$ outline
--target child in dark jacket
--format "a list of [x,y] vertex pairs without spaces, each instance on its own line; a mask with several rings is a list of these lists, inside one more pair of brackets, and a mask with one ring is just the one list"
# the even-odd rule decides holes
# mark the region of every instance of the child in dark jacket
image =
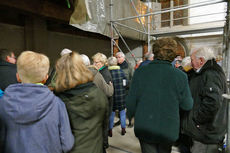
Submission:
[[57,97],[45,86],[43,85],[48,77],[49,63],[49,59],[45,55],[29,51],[24,51],[19,57],[17,63],[17,78],[20,84],[13,84],[7,87],[2,98],[0,100],[0,122],[1,136],[0,140],[5,144],[1,144],[3,153],[57,153],[68,152],[72,147],[74,143],[74,139],[71,130],[69,120],[66,109],[65,104]]

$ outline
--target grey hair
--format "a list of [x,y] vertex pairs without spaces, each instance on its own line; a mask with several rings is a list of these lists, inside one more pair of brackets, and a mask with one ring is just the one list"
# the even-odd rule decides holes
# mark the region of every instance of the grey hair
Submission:
[[117,51],[116,56],[120,55],[120,56],[125,58],[125,54],[122,52],[118,52]]
[[186,56],[188,57],[183,58],[181,65],[183,67],[187,66],[191,66],[191,60],[190,56]]
[[108,65],[111,66],[116,66],[117,64],[117,58],[113,57],[109,57],[108,61]]
[[213,49],[209,47],[203,47],[199,48],[195,50],[194,51],[196,57],[199,58],[201,57],[205,59],[206,61],[211,59],[215,59],[215,55]]
[[145,59],[149,59],[148,60],[153,57],[154,57],[154,54],[150,52],[148,52],[144,55]]
[[87,66],[91,65],[90,64],[90,61],[88,56],[84,54],[82,54],[80,55],[83,61],[83,63]]

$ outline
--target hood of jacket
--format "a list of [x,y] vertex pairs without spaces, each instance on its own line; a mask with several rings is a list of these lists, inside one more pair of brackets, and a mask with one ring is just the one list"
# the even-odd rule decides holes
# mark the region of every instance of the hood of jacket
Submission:
[[97,88],[94,83],[90,82],[84,84],[78,85],[75,87],[71,89],[64,91],[60,93],[57,93],[57,97],[58,95],[63,101],[66,105],[69,112],[70,113],[76,114],[84,118],[90,118],[98,109],[97,103],[94,102],[97,101],[98,101],[100,96],[98,92]]
[[2,106],[4,109],[5,113],[17,123],[20,124],[27,124],[33,122],[35,122],[41,119],[47,115],[47,114],[52,108],[54,104],[53,101],[55,97],[53,93],[45,86],[44,85],[30,84],[14,84],[7,87],[4,93],[4,95],[2,99],[0,99],[0,102],[2,102]]
[[93,76],[94,76],[98,73],[100,72],[95,68],[93,67],[88,67],[91,72],[92,72]]

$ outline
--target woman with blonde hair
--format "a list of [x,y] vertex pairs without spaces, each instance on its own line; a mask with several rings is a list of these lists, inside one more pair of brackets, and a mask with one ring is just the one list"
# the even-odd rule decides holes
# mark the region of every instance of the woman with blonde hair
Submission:
[[106,56],[105,55],[101,53],[98,53],[96,54],[92,57],[93,61],[93,63],[96,67],[97,69],[102,75],[107,83],[109,84],[109,82],[112,82],[112,77],[108,69],[107,64],[108,66],[108,61]]
[[107,130],[108,112],[108,104],[107,99],[104,93],[92,83],[93,75],[85,65],[80,55],[76,52],[72,52],[72,53],[64,55],[57,61],[56,68],[57,76],[55,89],[59,97],[65,102],[69,116],[72,130],[75,138],[75,143],[71,153],[103,153],[103,145],[104,135],[103,131]]
[[[100,72],[107,84],[111,84],[112,82],[112,78],[111,74],[108,69],[108,62],[107,58],[104,54],[100,53],[98,53],[93,56],[92,57],[93,61],[93,65],[95,65],[96,69]],[[107,99],[108,97],[109,109],[109,116],[110,116],[112,112],[113,100],[112,96],[108,96]],[[104,141],[107,141],[107,146],[109,146],[108,142],[109,126],[108,124],[107,127],[108,125],[107,130],[107,140]],[[109,124],[109,120],[108,118],[108,122]]]

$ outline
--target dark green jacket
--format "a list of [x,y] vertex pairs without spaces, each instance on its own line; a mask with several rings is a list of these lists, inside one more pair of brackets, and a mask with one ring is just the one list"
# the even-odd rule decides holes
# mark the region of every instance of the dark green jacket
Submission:
[[127,101],[128,117],[135,117],[135,123],[134,130],[135,134],[140,140],[152,143],[156,143],[173,142],[178,139],[180,123],[179,112],[179,108],[185,110],[189,110],[193,107],[193,102],[188,84],[187,76],[181,71],[172,67],[169,61],[154,60],[153,62],[136,70],[134,74],[130,89],[127,97]]
[[68,112],[72,130],[75,138],[75,143],[73,148],[70,153],[102,153],[103,145],[103,133],[107,130],[108,118],[108,105],[107,98],[104,93],[91,82],[89,83],[83,84],[71,89],[58,94],[59,97],[65,102],[66,106]]

